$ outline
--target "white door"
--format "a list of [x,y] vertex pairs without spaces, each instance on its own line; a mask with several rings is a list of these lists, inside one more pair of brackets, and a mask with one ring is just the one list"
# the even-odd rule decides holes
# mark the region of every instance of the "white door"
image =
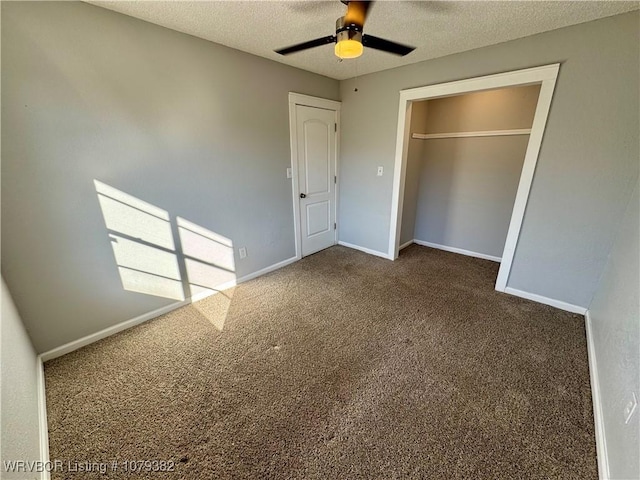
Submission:
[[296,124],[299,204],[301,235],[301,248],[302,256],[309,255],[336,244],[335,204],[336,200],[336,132],[337,126],[336,111],[300,105],[296,105]]

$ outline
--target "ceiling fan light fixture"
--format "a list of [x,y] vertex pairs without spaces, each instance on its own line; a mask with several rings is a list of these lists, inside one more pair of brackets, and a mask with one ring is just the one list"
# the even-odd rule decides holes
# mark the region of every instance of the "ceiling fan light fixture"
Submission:
[[362,35],[362,27],[353,23],[345,23],[345,17],[341,17],[336,20],[336,36],[335,55],[342,59],[352,59],[361,56],[363,52]]
[[342,59],[351,59],[356,58],[362,55],[363,51],[363,46],[361,42],[356,40],[350,39],[347,39],[336,42],[335,47],[335,55]]
[[274,51],[278,54],[286,55],[332,43],[335,43],[335,55],[341,59],[352,59],[362,56],[365,44],[368,48],[402,56],[411,53],[415,48],[363,33],[365,19],[373,1],[347,0],[340,0],[348,6],[346,15],[337,19],[335,34],[304,42]]

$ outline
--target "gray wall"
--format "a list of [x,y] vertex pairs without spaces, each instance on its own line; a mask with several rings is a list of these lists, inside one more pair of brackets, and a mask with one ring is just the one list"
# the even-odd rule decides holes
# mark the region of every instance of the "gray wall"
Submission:
[[[420,176],[425,144],[424,140],[410,138],[407,155],[407,160],[401,230],[400,243],[401,245],[414,239],[414,235],[418,197],[420,185]],[[411,133],[423,133],[427,130],[428,108],[428,101],[422,102],[415,102],[412,107],[411,124]]]
[[[169,257],[174,254],[156,249],[153,232],[136,233],[136,227],[153,229],[154,222],[167,222],[178,246],[176,219],[177,215],[231,241],[235,252],[235,274],[240,277],[294,256],[291,180],[286,178],[286,167],[290,165],[288,91],[293,91],[333,99],[339,98],[339,84],[335,80],[295,69],[87,4],[59,2],[2,2],[2,272],[39,353],[175,302],[175,299],[124,291],[94,185],[95,179],[164,211],[170,220],[140,215],[150,221],[132,222],[131,236],[154,255]],[[248,258],[237,259],[237,247],[247,247]]]
[[[435,133],[464,132],[488,130],[524,129],[531,128],[541,85],[533,85],[504,88],[434,99],[425,101],[429,104],[429,113],[425,127],[426,131],[420,133]],[[461,142],[465,139],[455,139]]]
[[640,411],[636,411],[629,424],[625,424],[623,412],[626,404],[632,397],[633,391],[640,401],[640,198],[640,182],[638,182],[623,219],[617,230],[616,239],[592,302],[589,307],[601,397],[606,441],[611,478],[616,479],[640,478],[640,466],[638,453],[640,449]]
[[[562,65],[508,285],[514,288],[586,307],[590,302],[613,240],[613,232],[621,217],[639,169],[638,121],[640,58],[638,37],[640,21],[637,11],[496,45],[360,77],[357,81],[358,92],[354,92],[355,80],[341,81],[342,111],[341,178],[339,221],[340,240],[382,252],[388,249],[390,214],[399,94],[399,90],[558,62]],[[376,178],[376,165],[384,166],[386,175]]]
[[37,356],[3,279],[2,280],[1,290],[0,361],[2,366],[0,380],[0,422],[1,428],[0,447],[1,457],[0,476],[7,479],[34,478],[34,474],[16,472],[5,474],[4,462],[17,460],[30,461],[41,460],[40,451],[38,394],[37,381],[38,363]]
[[425,146],[424,159],[420,173],[420,186],[417,206],[414,239],[495,257],[502,257],[505,242],[529,136],[476,138],[428,140]]
[[[434,139],[424,140],[419,180],[414,239],[496,257],[502,257],[529,136],[510,136]],[[475,93],[427,101],[429,108],[425,129],[418,133],[437,133],[519,129],[531,128],[540,89],[539,85],[534,85]]]

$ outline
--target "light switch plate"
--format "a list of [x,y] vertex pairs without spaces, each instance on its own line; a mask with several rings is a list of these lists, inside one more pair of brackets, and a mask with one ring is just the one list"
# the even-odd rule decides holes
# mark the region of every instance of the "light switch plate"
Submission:
[[290,179],[291,177],[292,179],[292,168],[290,167],[289,166],[286,170],[286,178]]
[[384,172],[383,166],[378,166],[377,171],[377,176],[382,176],[383,174],[383,170]]

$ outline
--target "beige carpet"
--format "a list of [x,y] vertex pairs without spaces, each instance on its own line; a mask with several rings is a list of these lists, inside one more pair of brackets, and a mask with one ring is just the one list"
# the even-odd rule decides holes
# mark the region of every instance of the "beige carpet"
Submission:
[[[117,472],[107,471],[108,478],[191,479],[380,479],[597,478],[593,420],[583,317],[493,291],[498,264],[412,245],[394,263],[342,247],[333,247],[280,270],[47,363],[45,367],[51,458],[71,462],[119,462]],[[132,460],[176,462],[174,472],[124,473],[122,462]],[[106,478],[101,473],[55,473],[53,478]]]

